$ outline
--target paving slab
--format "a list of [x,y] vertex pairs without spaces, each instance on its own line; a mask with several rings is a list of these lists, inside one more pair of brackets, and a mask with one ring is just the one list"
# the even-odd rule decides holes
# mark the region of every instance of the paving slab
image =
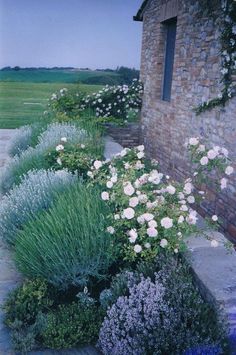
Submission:
[[104,154],[105,158],[106,159],[110,159],[114,157],[117,154],[121,152],[123,148],[119,143],[115,142],[113,138],[109,136],[105,136],[104,140],[105,144]]

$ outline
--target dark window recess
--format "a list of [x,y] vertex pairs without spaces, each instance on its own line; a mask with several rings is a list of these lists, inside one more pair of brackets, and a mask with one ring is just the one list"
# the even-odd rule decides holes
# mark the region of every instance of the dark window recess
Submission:
[[164,22],[164,25],[166,29],[166,36],[165,57],[164,73],[163,82],[163,86],[162,99],[165,101],[170,101],[171,97],[171,89],[172,85],[173,69],[174,62],[175,46],[176,34],[177,22],[177,18]]

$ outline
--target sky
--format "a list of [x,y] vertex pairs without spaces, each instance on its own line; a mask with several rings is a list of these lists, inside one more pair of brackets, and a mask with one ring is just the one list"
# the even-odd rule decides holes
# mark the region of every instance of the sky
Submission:
[[136,13],[143,0],[0,0],[0,67],[11,66],[29,67],[33,66],[44,66],[48,67],[57,66],[88,67],[93,69],[100,68],[115,68],[122,65],[132,67],[139,68],[140,64],[142,22],[133,22],[132,18]]

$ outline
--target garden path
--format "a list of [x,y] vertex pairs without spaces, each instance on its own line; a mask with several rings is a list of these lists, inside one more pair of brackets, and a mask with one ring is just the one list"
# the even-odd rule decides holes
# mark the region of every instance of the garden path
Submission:
[[[4,244],[0,237],[0,355],[7,354],[5,355],[15,354],[11,349],[11,341],[8,329],[5,327],[3,322],[4,318],[4,314],[1,308],[9,292],[16,287],[20,279],[20,277],[15,268],[13,260],[10,252]],[[8,158],[7,151],[9,143],[15,134],[15,130],[4,129],[0,129],[0,173]]]

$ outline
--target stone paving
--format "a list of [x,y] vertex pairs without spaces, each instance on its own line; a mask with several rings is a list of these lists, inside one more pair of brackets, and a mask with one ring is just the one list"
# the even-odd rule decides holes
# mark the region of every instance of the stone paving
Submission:
[[[4,318],[4,314],[2,308],[2,306],[7,297],[8,293],[16,287],[20,280],[20,276],[17,272],[15,268],[13,260],[10,252],[0,238],[0,355],[6,354],[10,355],[15,353],[12,351],[10,335],[8,329],[5,327],[3,322]],[[0,173],[8,158],[7,151],[9,142],[14,135],[15,131],[6,129],[0,129]]]

